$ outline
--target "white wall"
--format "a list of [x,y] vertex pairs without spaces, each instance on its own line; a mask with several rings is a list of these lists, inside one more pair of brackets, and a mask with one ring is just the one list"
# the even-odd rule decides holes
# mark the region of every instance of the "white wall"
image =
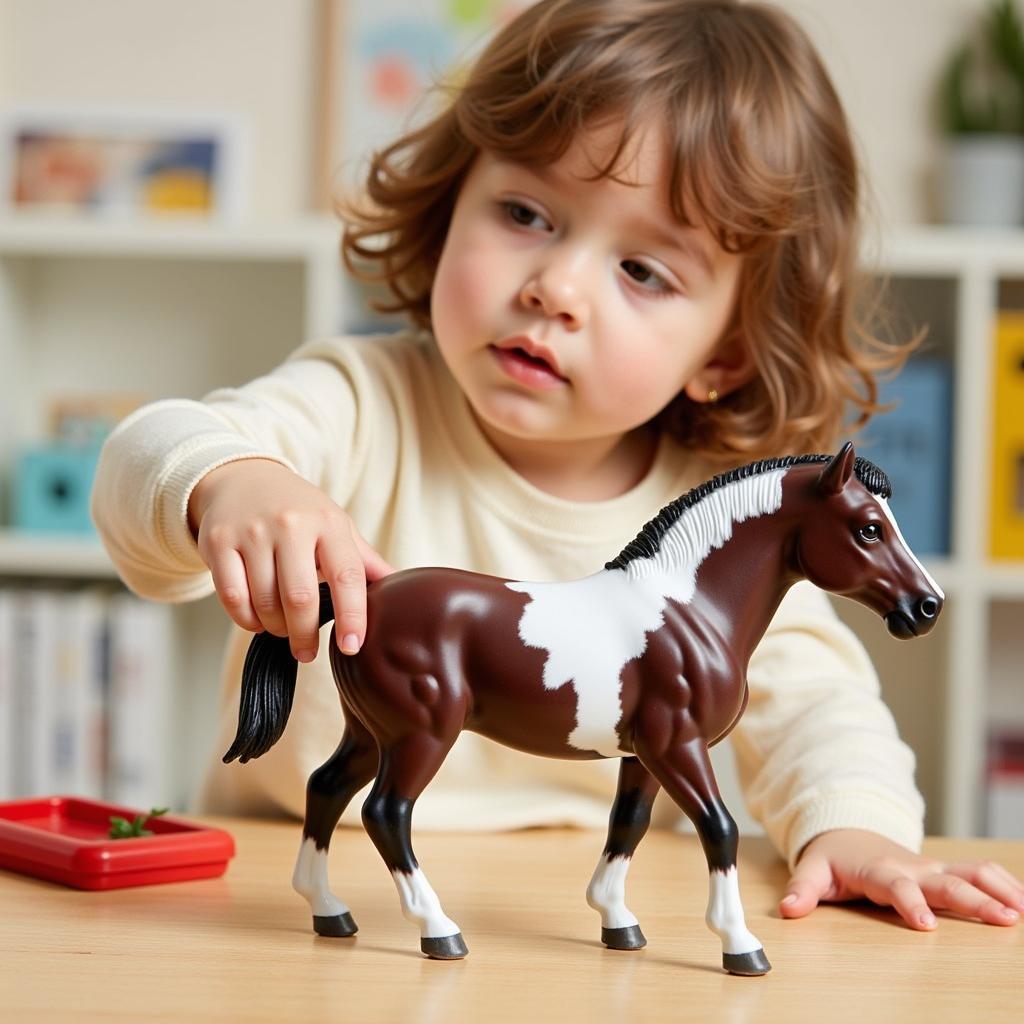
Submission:
[[33,102],[125,105],[171,109],[227,110],[240,112],[249,124],[251,155],[248,172],[250,208],[255,216],[271,218],[290,217],[309,203],[313,80],[310,72],[315,0],[0,0],[0,55],[7,66],[0,75],[0,100]]
[[779,0],[780,5],[797,16],[820,50],[848,113],[885,222],[913,222],[935,219],[931,190],[938,146],[934,100],[936,83],[951,50],[972,27],[976,13],[990,2],[986,0]]
[[[237,109],[246,115],[251,131],[250,207],[255,217],[291,216],[309,205],[313,162],[314,34],[316,0],[0,0],[0,99],[139,104],[176,108],[193,106]],[[781,0],[781,5],[795,13],[818,44],[848,108],[884,214],[889,221],[919,221],[929,217],[928,178],[936,155],[936,137],[930,111],[935,80],[946,55],[985,0]]]

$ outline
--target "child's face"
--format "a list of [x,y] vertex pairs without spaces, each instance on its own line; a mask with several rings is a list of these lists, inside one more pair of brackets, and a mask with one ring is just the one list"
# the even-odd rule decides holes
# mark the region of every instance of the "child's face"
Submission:
[[746,379],[746,357],[740,344],[719,344],[732,312],[741,259],[720,249],[709,231],[682,228],[668,206],[666,147],[656,130],[635,135],[623,183],[606,178],[586,182],[618,137],[614,125],[584,134],[556,164],[532,169],[482,154],[473,165],[458,196],[432,292],[432,320],[440,351],[486,430],[526,441],[575,441],[620,436],[648,421],[685,388],[692,399],[703,402],[712,388],[722,395]]

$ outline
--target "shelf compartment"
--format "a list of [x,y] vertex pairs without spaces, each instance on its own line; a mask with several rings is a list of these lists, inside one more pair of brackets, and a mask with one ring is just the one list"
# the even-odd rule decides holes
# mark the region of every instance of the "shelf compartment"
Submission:
[[92,536],[76,537],[0,528],[0,576],[43,577],[65,577],[99,579],[117,579],[117,573],[99,540]]

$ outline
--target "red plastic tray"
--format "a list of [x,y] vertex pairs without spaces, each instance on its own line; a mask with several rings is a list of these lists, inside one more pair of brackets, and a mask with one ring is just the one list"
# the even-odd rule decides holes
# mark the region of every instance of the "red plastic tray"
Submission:
[[110,818],[113,814],[132,821],[141,811],[109,803],[74,797],[53,796],[44,798],[0,803],[0,867],[88,890],[100,890],[222,876],[229,860],[234,854],[234,841],[229,833],[168,816],[153,817],[145,826],[154,835],[114,840],[109,838]]

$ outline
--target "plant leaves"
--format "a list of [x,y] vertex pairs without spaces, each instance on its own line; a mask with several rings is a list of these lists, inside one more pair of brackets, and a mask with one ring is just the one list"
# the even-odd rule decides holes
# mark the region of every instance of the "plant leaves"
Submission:
[[984,12],[979,28],[968,41],[958,46],[950,56],[939,85],[942,125],[946,132],[952,134],[987,133],[1014,134],[1024,133],[1024,27],[1013,0],[992,0]]
[[128,822],[125,818],[117,816],[110,816],[109,820],[111,825],[108,836],[113,839],[120,839],[147,836],[155,834],[144,827],[150,818],[166,814],[170,808],[166,808],[151,808],[149,815],[137,814],[132,822]]

